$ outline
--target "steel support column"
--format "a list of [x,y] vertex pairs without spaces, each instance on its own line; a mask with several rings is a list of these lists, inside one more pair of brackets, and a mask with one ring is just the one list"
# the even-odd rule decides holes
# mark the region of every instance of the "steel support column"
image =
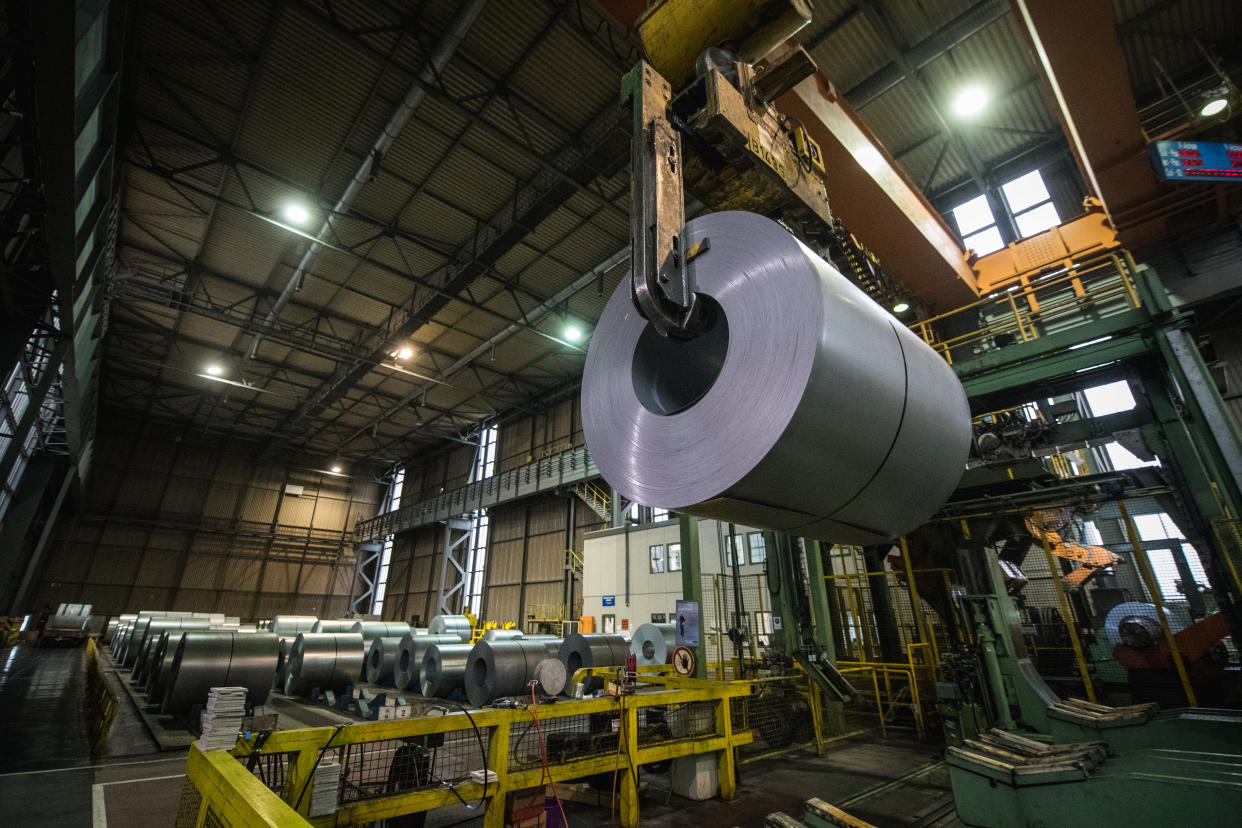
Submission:
[[[698,603],[700,608],[700,628],[702,627],[702,588],[699,528],[699,518],[683,514],[679,518],[680,539],[682,554],[682,590],[684,600],[694,601]],[[705,638],[702,629],[700,629],[699,646],[695,648],[695,667],[694,678],[705,679],[707,674]]]

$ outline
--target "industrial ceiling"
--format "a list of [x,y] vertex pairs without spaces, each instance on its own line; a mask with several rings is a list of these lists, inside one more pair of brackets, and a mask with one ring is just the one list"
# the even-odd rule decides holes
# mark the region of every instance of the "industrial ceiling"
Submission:
[[[391,463],[468,434],[487,418],[537,407],[578,382],[590,329],[625,271],[628,252],[628,112],[617,103],[620,77],[639,56],[627,29],[588,0],[431,0],[403,3],[380,0],[147,0],[133,8],[116,276],[108,286],[104,402],[191,429],[344,459]],[[928,197],[985,180],[991,167],[1011,159],[1064,156],[1066,144],[1008,0],[815,0],[815,22],[800,37],[825,73]],[[1227,59],[1242,39],[1242,11],[1230,0],[1113,0],[1118,29],[1139,99],[1153,94],[1159,68],[1175,77],[1202,62],[1202,46]],[[962,82],[985,81],[996,98],[984,117],[969,127],[953,120],[947,103]]]

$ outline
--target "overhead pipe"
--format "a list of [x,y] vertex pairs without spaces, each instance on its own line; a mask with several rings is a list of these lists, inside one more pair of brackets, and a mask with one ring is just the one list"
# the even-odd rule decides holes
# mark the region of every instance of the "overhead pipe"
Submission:
[[344,192],[324,222],[262,324],[260,331],[255,334],[248,357],[254,359],[265,331],[271,328],[294,293],[298,291],[307,271],[314,263],[323,245],[319,239],[325,239],[332,230],[332,217],[346,214],[365,184],[370,180],[377,164],[400,135],[412,115],[422,103],[427,85],[435,83],[455,53],[466,34],[486,5],[488,0],[471,0],[461,7],[453,21],[434,48],[431,54],[403,99],[398,105]]

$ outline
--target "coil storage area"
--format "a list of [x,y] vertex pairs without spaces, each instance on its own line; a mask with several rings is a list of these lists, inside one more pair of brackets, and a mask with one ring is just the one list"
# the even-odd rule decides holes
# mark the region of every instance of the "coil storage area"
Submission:
[[661,336],[636,312],[625,280],[612,295],[591,340],[582,384],[582,418],[587,445],[604,479],[631,501],[767,529],[858,545],[893,539],[921,525],[943,504],[962,476],[971,437],[969,408],[960,383],[943,358],[776,222],[752,213],[724,212],[704,215],[686,224],[686,248],[710,238],[710,247],[690,263],[707,311],[708,330],[684,342]]
[[342,692],[350,685],[358,681],[362,673],[365,657],[363,636],[355,632],[313,633],[299,633],[290,651],[287,668],[285,692],[292,695],[318,689],[323,691]]
[[400,639],[393,667],[393,684],[397,689],[419,692],[421,685],[421,673],[423,660],[428,650],[435,645],[462,645],[460,636],[456,634],[432,634],[426,631],[420,635],[413,631]]

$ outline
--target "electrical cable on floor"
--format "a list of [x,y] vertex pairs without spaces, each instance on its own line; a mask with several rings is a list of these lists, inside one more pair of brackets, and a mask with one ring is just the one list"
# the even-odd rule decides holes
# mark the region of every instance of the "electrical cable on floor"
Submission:
[[535,691],[538,681],[530,682],[532,706],[530,712],[534,722],[539,746],[544,775],[552,791],[561,815],[562,825],[569,828],[569,823],[563,808],[562,802],[556,790],[556,786],[551,773],[547,756],[546,745],[542,733],[540,721],[538,715],[538,707]]

